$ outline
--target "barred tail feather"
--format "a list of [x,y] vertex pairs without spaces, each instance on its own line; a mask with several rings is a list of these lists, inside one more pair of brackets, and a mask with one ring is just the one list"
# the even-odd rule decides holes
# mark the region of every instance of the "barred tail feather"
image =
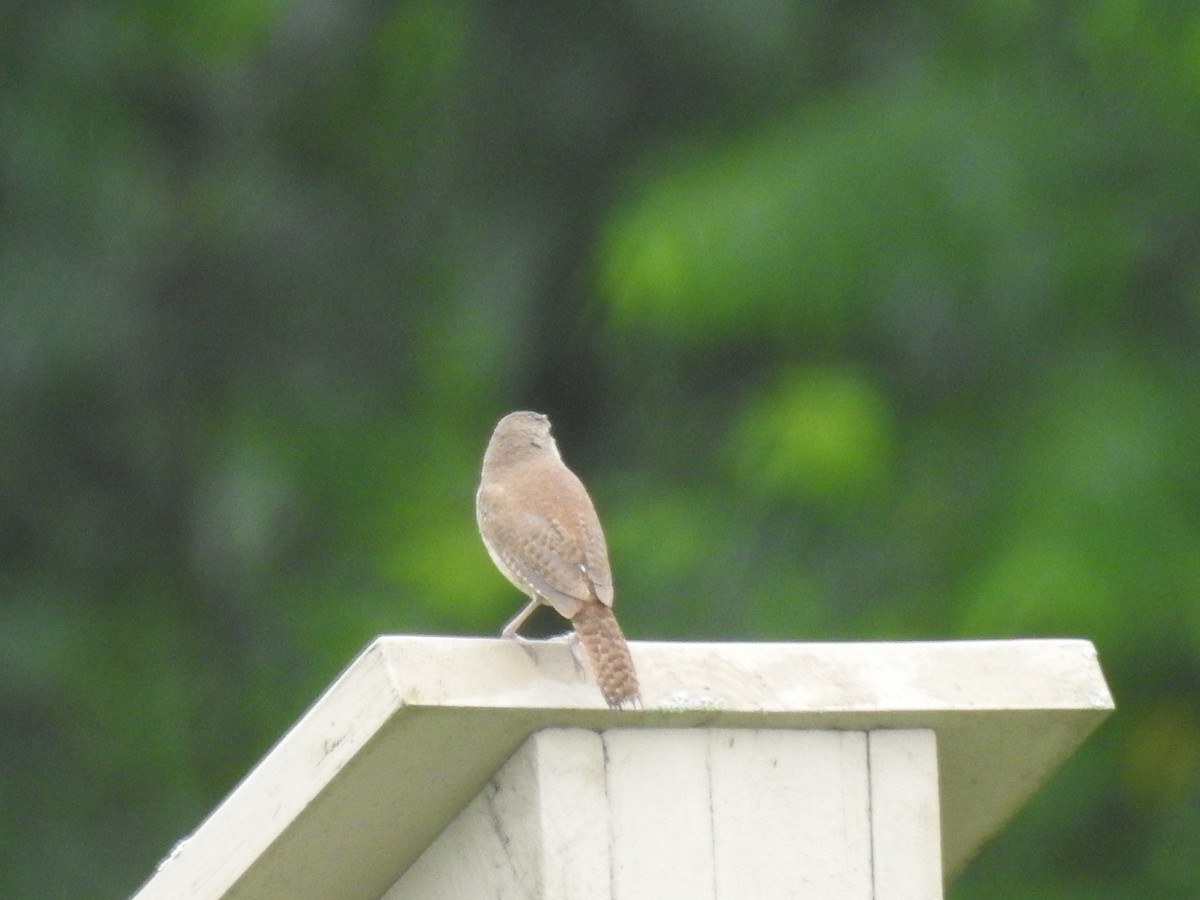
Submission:
[[600,602],[584,603],[571,622],[587,655],[596,680],[607,704],[612,708],[641,706],[639,687],[632,659],[625,638],[611,609]]

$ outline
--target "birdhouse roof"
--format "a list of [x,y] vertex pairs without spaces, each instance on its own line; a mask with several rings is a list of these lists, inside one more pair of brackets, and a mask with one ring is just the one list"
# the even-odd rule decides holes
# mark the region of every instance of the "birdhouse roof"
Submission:
[[564,643],[419,636],[383,636],[370,644],[192,834],[178,844],[134,900],[205,898],[379,898],[531,734],[547,727],[615,728],[932,729],[936,734],[942,808],[943,858],[948,875],[957,872],[1111,711],[1114,705],[1091,644],[1082,640],[1041,640],[885,643],[630,643],[643,687],[644,710],[609,710]]

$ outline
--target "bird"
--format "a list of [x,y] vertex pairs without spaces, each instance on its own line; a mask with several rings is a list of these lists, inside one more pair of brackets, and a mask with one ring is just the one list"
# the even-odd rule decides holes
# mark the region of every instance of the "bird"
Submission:
[[597,683],[609,708],[641,707],[640,688],[629,648],[613,611],[614,588],[605,538],[595,508],[582,482],[563,462],[546,416],[529,410],[507,413],[495,427],[485,451],[476,502],[477,525],[487,552],[499,571],[531,600],[502,628],[501,637],[521,639],[517,630],[540,605],[548,605],[569,621],[588,658]]

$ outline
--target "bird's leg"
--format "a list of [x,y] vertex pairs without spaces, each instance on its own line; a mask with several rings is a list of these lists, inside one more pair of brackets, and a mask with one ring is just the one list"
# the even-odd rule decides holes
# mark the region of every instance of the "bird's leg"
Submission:
[[541,598],[534,596],[529,603],[520,610],[503,628],[501,634],[501,638],[515,640],[522,643],[528,640],[518,634],[518,630],[541,603]]
[[502,639],[508,639],[516,642],[532,655],[532,645],[549,641],[566,641],[570,647],[573,663],[578,673],[582,675],[586,674],[580,643],[576,632],[572,630],[538,641],[524,637],[518,633],[520,628],[524,623],[542,603],[540,597],[534,596],[503,628],[501,632]]

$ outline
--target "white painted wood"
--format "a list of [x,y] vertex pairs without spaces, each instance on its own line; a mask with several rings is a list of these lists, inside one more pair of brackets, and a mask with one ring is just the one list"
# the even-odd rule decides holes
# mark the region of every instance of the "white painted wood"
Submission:
[[136,900],[379,898],[533,732],[552,727],[816,729],[824,730],[929,729],[937,734],[942,800],[943,860],[949,878],[1113,708],[1092,644],[1074,640],[851,644],[631,644],[647,705],[643,710],[608,710],[593,683],[576,671],[568,646],[556,643],[526,647],[495,639],[388,636],[374,641],[201,826],[166,858]]
[[716,898],[756,898],[762,900],[809,897],[837,900],[871,900],[870,837],[866,737],[862,732],[733,730],[721,729],[711,731]]
[[750,897],[760,900],[806,897],[871,900],[871,839],[866,736],[862,732],[701,729],[616,729],[600,734],[573,729],[553,729],[535,734],[388,892],[383,900],[455,900],[478,897],[530,900],[671,900],[697,900]]
[[600,734],[579,729],[553,729],[533,734],[486,786],[389,891],[383,900],[460,900],[464,898],[594,900],[610,900],[609,812],[605,795],[605,758]]
[[622,728],[603,733],[609,768],[608,793],[611,801],[614,871],[614,896],[623,900],[655,900],[659,898],[688,897],[704,900],[713,899],[713,830],[709,760],[710,736],[706,729]]
[[936,734],[928,729],[876,730],[868,734],[874,900],[940,900],[943,896]]

